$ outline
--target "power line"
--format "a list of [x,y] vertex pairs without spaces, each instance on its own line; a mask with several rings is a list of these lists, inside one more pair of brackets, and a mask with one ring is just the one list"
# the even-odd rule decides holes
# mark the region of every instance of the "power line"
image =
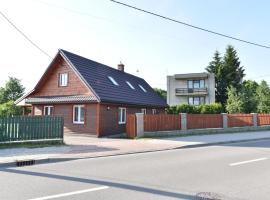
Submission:
[[5,18],[7,22],[10,22],[8,23],[14,27],[12,28],[15,28],[23,37],[35,47],[45,55],[49,57],[49,58],[53,58],[41,48],[35,43],[25,34],[8,18],[4,13],[0,11],[0,13],[4,18],[4,20]]
[[123,6],[131,8],[154,16],[170,21],[180,24],[196,29],[213,34],[223,37],[227,38],[241,42],[249,44],[260,47],[270,49],[270,46],[263,45],[258,43],[252,42],[238,38],[232,36],[217,32],[204,28],[197,26],[184,22],[168,17],[162,15],[149,11],[133,6],[125,3],[114,0],[110,0],[111,2],[122,5]]

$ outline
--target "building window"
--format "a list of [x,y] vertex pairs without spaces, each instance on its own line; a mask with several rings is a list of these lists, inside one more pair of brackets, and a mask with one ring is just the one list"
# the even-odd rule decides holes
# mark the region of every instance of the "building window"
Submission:
[[135,90],[134,86],[128,81],[125,82],[128,84],[131,89]]
[[205,97],[188,97],[188,104],[193,105],[198,105],[205,104]]
[[146,115],[147,113],[147,109],[146,108],[142,108],[141,110],[141,114],[142,113]]
[[84,124],[85,110],[84,105],[74,105],[73,108],[73,123],[76,124]]
[[198,88],[205,88],[205,80],[203,79],[199,80],[189,80],[187,81],[188,87],[189,89]]
[[126,122],[126,108],[120,107],[118,109],[118,123],[121,124],[125,124]]
[[146,93],[147,91],[143,86],[139,84],[139,88],[140,87],[142,91]]
[[152,114],[155,115],[156,113],[156,109],[152,109]]
[[44,106],[44,115],[52,115],[53,113],[53,106]]
[[68,74],[66,73],[62,73],[60,74],[59,75],[59,86],[67,86],[68,84]]
[[113,77],[109,76],[108,77],[109,79],[114,85],[119,86],[119,85],[115,80]]

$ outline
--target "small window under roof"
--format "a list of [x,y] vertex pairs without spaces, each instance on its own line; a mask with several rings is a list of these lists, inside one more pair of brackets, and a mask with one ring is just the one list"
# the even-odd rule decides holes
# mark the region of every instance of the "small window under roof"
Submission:
[[113,77],[109,76],[108,77],[109,79],[114,85],[119,86],[119,85],[115,80]]
[[145,92],[147,92],[145,88],[141,85],[139,83],[139,87]]
[[134,86],[128,81],[125,82],[128,84],[131,89],[135,90]]

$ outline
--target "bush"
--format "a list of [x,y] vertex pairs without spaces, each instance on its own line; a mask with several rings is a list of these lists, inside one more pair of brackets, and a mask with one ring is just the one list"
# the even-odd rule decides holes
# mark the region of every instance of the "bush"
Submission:
[[4,117],[15,116],[22,115],[22,108],[15,105],[13,101],[9,101],[9,102],[1,104],[0,105],[0,117]]
[[172,106],[170,107],[166,110],[168,114],[177,114],[181,113],[198,114],[219,114],[223,112],[224,112],[224,110],[223,106],[219,103],[215,103],[213,104],[208,104],[196,106],[195,105],[183,104],[176,106]]

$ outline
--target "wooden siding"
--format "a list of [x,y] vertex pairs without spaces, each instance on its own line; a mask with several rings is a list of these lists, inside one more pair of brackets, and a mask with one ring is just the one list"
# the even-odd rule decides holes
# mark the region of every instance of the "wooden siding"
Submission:
[[136,115],[132,114],[134,115],[127,115],[126,129],[127,137],[132,139],[136,137]]
[[[92,94],[92,93],[81,80],[73,70],[65,61],[61,56],[58,56],[56,60],[52,65],[52,66],[42,79],[39,84],[38,87],[34,93],[30,95],[30,97],[39,96],[49,96],[80,95],[87,95]],[[59,77],[59,74],[62,73],[67,73],[68,75],[68,84],[69,85],[60,87],[58,81]]]
[[252,114],[228,114],[228,127],[240,127],[249,126],[253,126],[253,118]]
[[147,131],[151,132],[152,131],[157,131],[174,130],[180,130],[181,128],[181,119],[180,115],[173,115],[165,114],[162,114],[158,115],[144,115],[144,130]]
[[218,114],[187,114],[187,129],[196,129],[213,128],[222,128],[223,126],[223,119],[222,115]]
[[258,114],[257,119],[258,126],[261,126],[270,125],[270,114]]

